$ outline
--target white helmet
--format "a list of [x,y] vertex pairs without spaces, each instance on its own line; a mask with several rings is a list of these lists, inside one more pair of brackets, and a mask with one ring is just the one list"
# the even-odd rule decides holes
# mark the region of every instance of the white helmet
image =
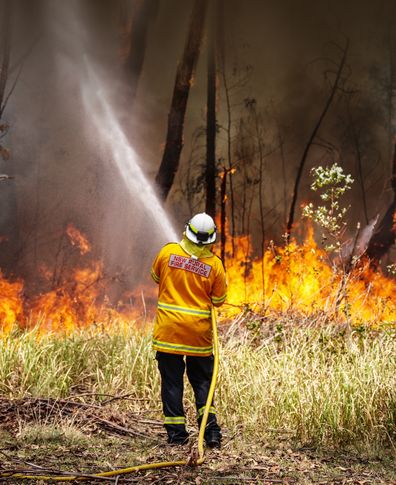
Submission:
[[194,243],[202,245],[215,243],[216,237],[216,232],[217,228],[212,217],[205,213],[199,213],[194,216],[186,225],[185,233],[187,238]]

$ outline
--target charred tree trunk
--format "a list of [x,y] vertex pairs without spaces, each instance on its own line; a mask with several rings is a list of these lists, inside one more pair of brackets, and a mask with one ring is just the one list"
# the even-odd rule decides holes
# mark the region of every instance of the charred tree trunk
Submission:
[[226,198],[227,178],[227,174],[228,172],[225,166],[223,169],[223,173],[221,181],[221,211],[220,215],[221,229],[221,258],[225,267],[226,267],[225,260],[226,236]]
[[154,18],[158,10],[158,0],[138,0],[135,4],[135,11],[132,17],[129,40],[129,48],[125,63],[125,67],[131,79],[130,90],[130,99],[133,104],[136,96],[138,86],[138,82],[142,71],[145,53],[146,49],[147,35],[150,23]]
[[262,290],[263,304],[265,300],[265,261],[264,257],[265,251],[265,241],[266,233],[264,207],[264,195],[263,191],[264,181],[264,158],[263,147],[260,124],[259,115],[256,108],[256,104],[254,103],[251,108],[254,119],[257,148],[259,159],[259,166],[258,185],[260,222],[261,236],[261,268]]
[[235,218],[235,201],[234,190],[233,173],[232,150],[232,121],[231,102],[230,91],[226,71],[225,42],[224,13],[224,0],[218,0],[218,16],[217,20],[218,28],[218,56],[224,89],[224,95],[226,104],[227,116],[227,124],[226,128],[227,142],[227,155],[229,179],[230,211],[230,227],[232,251],[232,257],[234,257],[235,251],[235,229],[236,225]]
[[279,125],[278,127],[278,135],[280,151],[282,166],[283,191],[283,196],[284,214],[284,218],[285,224],[287,221],[287,183],[286,168],[285,157],[284,144],[285,142],[282,136]]
[[5,106],[7,101],[6,94],[6,87],[8,78],[8,74],[10,59],[11,31],[11,19],[12,5],[11,0],[3,0],[2,10],[3,20],[1,26],[2,31],[1,34],[1,61],[0,84],[0,118],[2,117]]
[[395,243],[396,237],[396,138],[395,136],[394,145],[394,151],[392,165],[391,185],[394,195],[393,200],[378,226],[378,230],[374,234],[370,241],[367,249],[367,253],[369,257],[377,262],[386,254]]
[[209,24],[208,66],[207,67],[207,120],[206,143],[206,168],[205,173],[206,197],[205,212],[215,218],[216,212],[216,52],[214,30],[214,25],[212,20]]
[[395,43],[393,34],[395,25],[393,20],[391,20],[388,25],[387,40],[388,45],[389,67],[389,81],[386,92],[387,102],[387,118],[389,143],[388,150],[388,159],[391,160],[392,154],[392,145],[391,141],[395,128],[396,130],[394,113],[395,97],[396,84],[395,53]]
[[364,183],[364,179],[362,163],[362,155],[359,140],[356,133],[355,128],[353,128],[353,135],[356,151],[357,162],[358,168],[359,179],[363,204],[363,209],[366,225],[369,223],[368,209],[367,204],[365,187]]
[[299,163],[295,181],[289,213],[287,224],[287,234],[290,235],[294,221],[295,215],[295,211],[300,183],[307,158],[311,147],[314,141],[324,119],[331,105],[335,95],[338,89],[345,63],[349,45],[348,41],[343,53],[342,58],[337,70],[336,77],[330,92],[329,96],[321,114],[317,121],[306,145]]
[[363,168],[363,155],[361,147],[361,140],[360,131],[356,126],[355,121],[353,118],[351,107],[352,100],[350,99],[347,106],[347,113],[349,121],[350,130],[353,142],[355,146],[357,169],[359,180],[363,205],[363,210],[366,226],[369,222],[368,210],[366,193],[364,181]]
[[170,111],[168,117],[168,125],[166,143],[161,163],[155,179],[161,199],[165,201],[171,188],[179,165],[180,155],[183,145],[183,135],[184,121],[186,109],[190,88],[197,63],[202,39],[204,23],[207,6],[207,0],[195,0],[191,18],[187,40],[184,51],[182,60],[178,66]]
[[[16,249],[20,244],[20,239],[17,214],[17,206],[16,185],[12,182],[7,181],[14,178],[15,166],[11,165],[5,165],[4,171],[8,174],[3,174],[3,166],[2,161],[8,161],[10,154],[8,148],[4,147],[1,140],[0,147],[0,176],[1,194],[0,203],[2,210],[0,217],[0,234],[5,238],[1,245],[0,258],[0,267],[4,270],[12,270],[15,268],[16,256]],[[10,62],[11,52],[11,31],[13,7],[12,0],[2,0],[0,3],[0,16],[1,20],[0,35],[0,123],[0,140],[8,133],[8,125],[3,118],[3,114],[9,98],[16,83],[9,89]]]
[[[242,192],[240,197],[240,201],[238,205],[240,210],[238,214],[241,224],[239,230],[242,234],[245,234],[245,225],[246,203],[246,195],[247,177],[245,164],[241,162],[242,183]],[[242,118],[240,118],[237,130],[236,137],[235,152],[235,156],[238,161],[244,160],[245,156],[244,150],[245,146],[244,127],[244,123]]]

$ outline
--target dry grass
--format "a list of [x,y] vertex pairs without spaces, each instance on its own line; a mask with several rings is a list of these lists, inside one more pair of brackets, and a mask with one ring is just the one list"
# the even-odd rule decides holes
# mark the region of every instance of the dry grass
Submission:
[[[396,339],[394,330],[372,331],[362,328],[351,331],[344,327],[303,323],[298,326],[289,324],[289,320],[266,321],[261,317],[248,313],[221,333],[221,369],[216,398],[220,420],[231,436],[245,440],[273,440],[286,439],[295,443],[325,446],[354,446],[364,449],[393,447],[396,431]],[[2,338],[0,352],[0,393],[10,398],[21,398],[27,396],[44,396],[56,398],[87,393],[87,400],[105,401],[107,395],[128,395],[128,399],[115,400],[111,406],[122,411],[143,413],[155,419],[161,419],[161,406],[159,396],[159,377],[149,337],[131,330],[118,333],[116,325],[111,333],[101,333],[91,329],[82,330],[66,337],[53,334],[39,336],[35,330],[28,332],[17,331]],[[195,417],[191,391],[185,400],[190,422],[194,426]]]
[[[292,315],[269,319],[246,310],[232,323],[221,327],[221,369],[216,397],[216,402],[225,437],[221,452],[208,452],[205,464],[199,468],[165,469],[119,478],[118,483],[130,482],[199,484],[262,483],[334,484],[346,483],[387,484],[396,481],[394,466],[396,419],[396,338],[394,329],[378,331],[333,325],[321,318],[296,320]],[[148,462],[184,458],[190,450],[164,447],[158,373],[149,336],[115,325],[110,333],[104,333],[94,328],[76,331],[71,335],[41,334],[36,330],[22,332],[17,329],[0,340],[0,469],[30,468],[40,466],[54,470],[92,472]],[[195,416],[192,393],[188,389],[186,403],[189,424],[196,439]],[[117,426],[132,432],[117,432]]]

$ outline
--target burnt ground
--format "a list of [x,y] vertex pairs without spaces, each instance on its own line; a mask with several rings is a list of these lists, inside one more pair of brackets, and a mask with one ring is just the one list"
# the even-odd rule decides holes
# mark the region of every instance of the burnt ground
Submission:
[[[37,399],[10,400],[0,397],[0,471],[27,470],[40,474],[49,469],[58,472],[75,472],[86,474],[151,462],[185,459],[191,452],[190,446],[174,447],[166,445],[161,423],[145,415],[115,410],[111,398],[103,405],[93,404],[71,400]],[[378,450],[369,454],[353,450],[317,449],[293,445],[284,438],[252,442],[239,435],[230,436],[226,429],[222,450],[208,450],[205,463],[199,467],[188,466],[145,471],[98,481],[90,478],[84,483],[114,483],[225,484],[247,483],[282,484],[396,484],[396,455],[394,450]],[[14,478],[0,478],[0,483],[22,483]],[[41,480],[35,479],[32,483],[46,483]]]

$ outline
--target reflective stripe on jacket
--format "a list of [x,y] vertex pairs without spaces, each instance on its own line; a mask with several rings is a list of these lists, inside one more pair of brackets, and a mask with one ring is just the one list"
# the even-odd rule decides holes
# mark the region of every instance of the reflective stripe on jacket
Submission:
[[156,258],[151,269],[151,274],[155,282],[159,283],[159,298],[153,336],[153,346],[155,350],[168,353],[201,356],[212,355],[211,305],[219,306],[226,300],[226,281],[224,268],[220,259],[216,256],[194,259],[177,243],[170,243],[163,247]]

